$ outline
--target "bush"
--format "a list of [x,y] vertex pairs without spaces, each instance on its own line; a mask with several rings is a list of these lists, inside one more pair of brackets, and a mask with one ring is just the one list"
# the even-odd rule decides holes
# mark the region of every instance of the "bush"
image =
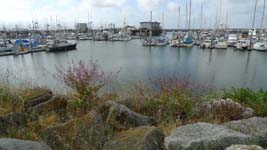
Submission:
[[136,88],[139,92],[136,96],[133,96],[132,100],[131,100],[133,104],[129,104],[127,105],[136,111],[146,115],[153,116],[158,119],[158,122],[174,122],[179,120],[184,121],[193,117],[197,111],[198,105],[202,100],[205,94],[209,93],[211,90],[211,87],[193,83],[187,78],[183,78],[181,79],[177,77],[172,77],[165,79],[160,79],[152,81],[152,87],[148,87],[140,85],[137,85]]
[[113,77],[114,77],[112,73],[107,75],[105,75],[101,68],[97,63],[96,61],[91,60],[87,63],[83,62],[84,61],[79,61],[76,65],[72,60],[72,64],[67,67],[68,68],[61,67],[57,67],[57,72],[54,76],[61,81],[66,85],[77,92],[75,96],[75,103],[79,108],[83,108],[85,110],[91,107],[95,104],[96,104],[99,99],[98,95],[97,97],[97,92],[113,79]]
[[267,116],[267,91],[265,91],[261,89],[257,91],[254,91],[250,89],[246,88],[241,88],[239,89],[235,88],[231,88],[233,89],[223,91],[222,96],[224,98],[229,98],[234,100],[245,106],[250,107],[255,111],[257,116],[263,116],[261,117]]

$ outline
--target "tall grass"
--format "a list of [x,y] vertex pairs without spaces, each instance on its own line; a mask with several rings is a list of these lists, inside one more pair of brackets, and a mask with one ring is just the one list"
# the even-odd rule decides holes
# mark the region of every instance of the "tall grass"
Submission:
[[255,112],[257,116],[267,116],[267,91],[262,90],[264,89],[257,90],[259,91],[254,91],[250,89],[246,88],[242,88],[238,89],[237,88],[233,88],[229,90],[224,90],[222,93],[222,97],[225,98],[230,98],[248,107],[251,107]]

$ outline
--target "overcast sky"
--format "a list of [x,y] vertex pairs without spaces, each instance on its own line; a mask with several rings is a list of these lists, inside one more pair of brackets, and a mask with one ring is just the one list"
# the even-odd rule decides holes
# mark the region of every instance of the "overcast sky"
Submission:
[[[95,28],[106,24],[113,23],[117,26],[122,26],[124,16],[126,19],[126,24],[138,26],[140,21],[149,21],[149,11],[153,10],[153,21],[158,21],[162,22],[162,14],[164,14],[164,28],[177,28],[177,14],[179,5],[181,8],[181,27],[185,28],[186,15],[186,4],[190,0],[0,0],[1,4],[0,15],[0,25],[10,26],[16,24],[27,26],[33,20],[37,20],[42,28],[46,23],[55,24],[56,21],[69,27],[73,26],[75,22],[88,22],[88,15]],[[228,23],[230,27],[252,27],[252,22],[255,0],[222,0],[222,5],[221,16],[218,12],[218,22],[222,23],[226,23],[226,15],[228,12]],[[213,27],[215,24],[217,9],[219,13],[219,6],[220,0],[192,0],[192,28],[199,28],[200,24],[201,4],[203,4],[203,27]],[[264,0],[258,0],[256,19],[255,25],[259,28],[261,20]],[[267,27],[267,21],[265,18],[265,27]]]

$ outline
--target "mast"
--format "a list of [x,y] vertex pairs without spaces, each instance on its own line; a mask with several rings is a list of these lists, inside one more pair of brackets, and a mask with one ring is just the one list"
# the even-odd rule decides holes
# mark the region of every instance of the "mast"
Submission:
[[188,27],[188,2],[186,2],[186,30]]
[[222,9],[222,0],[220,0],[219,12],[218,21],[219,27],[221,23],[221,21],[220,23]]
[[165,26],[164,21],[165,15],[163,11],[162,16],[162,27],[164,30],[164,24]]
[[201,17],[200,26],[200,30],[202,30],[203,17],[203,2],[201,5]]
[[215,26],[215,30],[217,30],[218,22],[218,5],[216,11]]
[[264,22],[265,12],[266,0],[264,0],[263,9],[263,11],[261,23],[261,28],[263,32],[263,28]]
[[226,14],[226,25],[225,25],[227,29],[228,27],[228,11]]
[[189,32],[191,29],[191,0],[190,0],[189,11]]
[[259,0],[255,0],[254,14],[253,16],[252,29],[254,29],[255,23],[256,12],[257,6],[257,1]]
[[[153,13],[154,12],[150,11],[150,20],[152,26],[152,17]],[[150,32],[150,40],[151,42],[152,34],[152,27],[151,25]]]
[[178,6],[178,31],[180,28],[180,6]]

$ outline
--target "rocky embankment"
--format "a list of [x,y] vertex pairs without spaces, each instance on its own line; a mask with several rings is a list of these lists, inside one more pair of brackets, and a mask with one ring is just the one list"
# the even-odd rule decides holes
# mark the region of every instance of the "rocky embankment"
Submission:
[[244,107],[237,103],[230,100],[222,100],[214,102],[207,102],[200,105],[201,115],[210,114],[216,115],[223,111],[226,105],[233,105],[230,115],[234,121],[228,122],[218,125],[201,122],[181,126],[173,130],[169,136],[165,136],[163,132],[158,128],[154,118],[137,113],[123,105],[112,101],[108,101],[104,103],[95,110],[90,111],[89,113],[79,118],[71,119],[64,119],[63,116],[66,111],[67,101],[65,98],[53,95],[51,91],[48,91],[31,98],[24,102],[24,112],[20,113],[12,113],[4,115],[0,117],[0,133],[1,137],[5,137],[10,134],[8,128],[13,128],[17,129],[26,127],[29,121],[36,119],[33,114],[35,111],[36,116],[48,113],[52,111],[62,117],[62,122],[42,129],[38,134],[41,140],[37,142],[7,138],[0,138],[0,150],[27,150],[31,149],[38,150],[103,150],[194,150],[261,150],[267,147],[267,118],[253,117],[253,110],[249,108]]

